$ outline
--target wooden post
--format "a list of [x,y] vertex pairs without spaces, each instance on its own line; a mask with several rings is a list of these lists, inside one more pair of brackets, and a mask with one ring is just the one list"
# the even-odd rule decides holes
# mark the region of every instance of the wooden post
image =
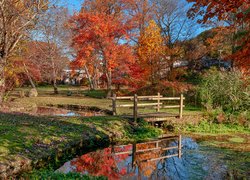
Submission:
[[116,106],[117,108],[116,103],[116,95],[114,92],[112,100],[112,107],[113,115],[117,115],[117,110]]
[[132,146],[132,167],[133,169],[136,164],[136,143],[133,143]]
[[137,121],[138,113],[138,97],[136,93],[134,96],[134,109],[133,113],[134,117],[134,121]]
[[156,96],[158,96],[157,101],[158,105],[157,106],[157,112],[161,111],[160,110],[160,93],[158,91],[158,95]]
[[181,135],[179,135],[178,146],[178,157],[181,158],[182,154],[181,150],[182,148],[182,142],[181,144],[182,139]]
[[183,98],[184,100],[183,94],[181,94],[180,98],[180,102],[179,115],[180,120],[181,119],[183,115]]

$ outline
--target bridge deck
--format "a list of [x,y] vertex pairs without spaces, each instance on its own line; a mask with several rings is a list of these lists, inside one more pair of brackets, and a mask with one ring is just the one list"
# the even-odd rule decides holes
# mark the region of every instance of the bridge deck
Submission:
[[[179,118],[179,115],[177,114],[167,113],[163,112],[160,112],[156,113],[152,113],[142,114],[138,114],[137,118],[138,117],[139,118],[143,118],[145,121],[150,122],[156,122],[169,120],[171,118]],[[123,116],[123,117],[131,119],[135,118],[134,117],[133,115],[127,115]]]

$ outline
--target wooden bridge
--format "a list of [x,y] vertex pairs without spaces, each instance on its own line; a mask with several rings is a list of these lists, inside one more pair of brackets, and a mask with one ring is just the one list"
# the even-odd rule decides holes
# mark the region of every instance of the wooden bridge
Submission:
[[[132,118],[136,121],[138,118],[142,118],[145,120],[149,122],[155,122],[164,121],[168,119],[169,119],[169,117],[179,118],[181,119],[183,115],[184,102],[185,98],[182,93],[179,97],[163,97],[159,92],[157,95],[149,96],[139,96],[136,94],[133,96],[122,96],[118,97],[115,93],[112,98],[112,107],[113,115],[117,115],[117,108],[129,108],[133,109],[133,114],[131,115],[126,115],[124,116],[128,118]],[[141,108],[148,108],[152,109],[152,108],[156,110],[156,112],[150,113],[144,113],[142,114],[137,110]],[[173,108],[177,108],[179,109],[179,113],[177,114],[164,112],[160,112],[161,109],[175,109]],[[171,105],[166,105],[165,101],[177,101],[180,103]],[[119,105],[118,101],[120,101]],[[124,101],[126,101],[126,105],[125,103]]]
[[[131,150],[125,151],[115,152],[115,147],[122,147],[120,146],[113,146],[112,148],[112,152],[116,154],[114,155],[118,155],[131,154],[133,157],[133,160],[137,159],[133,156],[135,156],[141,153],[157,151],[161,151],[165,152],[165,151],[177,149],[177,153],[175,154],[168,155],[155,158],[153,158],[141,160],[139,161],[153,161],[165,159],[173,157],[177,157],[181,158],[182,156],[182,136],[180,135],[177,136],[164,136],[158,139],[159,140],[154,140],[146,142],[133,144],[132,145],[133,148]],[[164,147],[166,146],[161,147],[162,142],[165,142],[170,140],[176,140],[178,143],[178,145],[174,146]],[[139,146],[143,147],[143,145],[146,145],[145,148],[140,148],[138,149]],[[147,145],[151,145],[150,144],[154,146],[152,147],[147,147]],[[127,144],[126,146],[128,146]]]

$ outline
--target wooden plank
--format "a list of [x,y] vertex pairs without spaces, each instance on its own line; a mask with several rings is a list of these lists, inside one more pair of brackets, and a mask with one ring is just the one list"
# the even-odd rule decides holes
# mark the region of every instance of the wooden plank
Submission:
[[137,150],[136,153],[145,152],[157,150],[161,150],[161,148],[157,147],[159,148],[153,148],[147,149]]
[[163,151],[175,149],[178,149],[178,146],[172,146],[174,147],[162,148]]
[[182,141],[181,143],[182,139],[182,137],[183,136],[179,135],[178,148],[178,157],[181,158],[182,154],[181,149],[182,151]]
[[[161,97],[160,100],[180,100],[180,97]],[[149,100],[158,100],[158,98],[154,97],[156,98],[152,98]],[[183,98],[184,100],[186,99],[184,98]]]
[[114,154],[117,155],[121,155],[128,154],[132,154],[134,152],[132,151],[126,151],[124,152],[118,152]]
[[[155,95],[153,96],[138,96],[138,99],[146,99],[153,100],[155,97],[157,100],[158,96],[159,95]],[[160,97],[163,97],[161,94]]]
[[121,100],[133,100],[135,98],[132,96],[125,96],[123,97],[119,96],[121,97],[116,97],[116,99]]
[[[158,106],[158,103],[142,103],[137,105],[139,106],[138,107],[151,106]],[[159,104],[162,105],[162,103]]]
[[184,105],[183,104],[183,98],[184,100],[183,94],[181,94],[180,98],[180,102],[179,115],[180,120],[183,116],[183,109]]
[[119,104],[121,105],[117,105],[117,107],[134,107],[134,104]]
[[[144,103],[140,104],[137,104],[137,107],[141,107],[152,106],[156,106],[159,104],[157,103]],[[120,104],[115,107],[134,107],[134,104]],[[161,103],[160,103],[161,105],[163,104]]]
[[147,162],[151,161],[155,161],[169,158],[173,157],[177,157],[179,155],[177,154],[172,154],[174,155],[170,155],[157,158],[153,158],[145,161],[147,161]]
[[134,121],[137,121],[138,112],[138,108],[137,107],[138,101],[137,94],[135,94],[134,97],[134,112],[133,110]]
[[160,96],[161,96],[159,92],[158,91],[158,96],[157,101],[158,105],[157,106],[157,112],[161,111],[160,110],[160,106],[162,103],[160,105]]
[[[180,105],[170,105],[168,106],[162,106],[162,108],[166,109],[179,108],[180,108]],[[184,105],[181,107],[186,107]]]
[[145,120],[150,123],[156,122],[160,122],[169,121],[169,119],[165,118],[157,118],[155,119]]

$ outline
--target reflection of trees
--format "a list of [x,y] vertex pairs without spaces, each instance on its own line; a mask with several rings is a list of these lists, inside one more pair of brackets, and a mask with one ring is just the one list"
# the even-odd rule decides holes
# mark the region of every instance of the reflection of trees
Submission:
[[[103,150],[89,153],[84,155],[72,162],[72,165],[76,166],[76,170],[77,172],[88,173],[95,176],[105,176],[109,178],[107,179],[119,179],[120,176],[126,174],[126,170],[125,168],[119,169],[117,165],[120,161],[122,161],[128,157],[128,154],[114,155],[112,152],[112,148],[106,148]],[[125,146],[124,145],[123,150],[127,151],[130,150],[131,146]],[[119,147],[117,150],[119,151]]]
[[[90,153],[82,156],[73,162],[72,163],[76,168],[78,172],[87,173],[97,176],[105,176],[109,179],[151,179],[172,179],[176,180],[189,179],[224,179],[227,177],[244,177],[244,172],[230,171],[230,168],[225,165],[225,151],[213,149],[206,147],[198,147],[198,144],[189,138],[184,138],[182,142],[184,153],[182,158],[175,157],[164,159],[160,159],[167,155],[176,154],[179,149],[172,149],[164,152],[164,147],[172,147],[177,145],[179,141],[173,141],[169,140],[165,141],[160,141],[157,147],[156,141],[152,142],[143,143],[107,148],[103,150]],[[226,155],[236,159],[235,154],[231,154],[226,151]]]
[[156,148],[156,144],[154,143],[145,143],[143,144],[138,144],[137,143],[136,148],[138,151],[142,150],[146,150],[138,153],[136,153],[136,155],[135,160],[138,167],[138,173],[139,179],[141,175],[142,175],[149,178],[152,173],[157,167],[157,163],[154,161],[147,161],[147,160],[155,158],[160,157],[161,152],[158,150],[150,151],[146,151],[149,149]]
[[105,176],[109,179],[118,179],[122,177],[126,177],[135,176],[139,179],[146,178],[152,178],[165,177],[167,171],[165,157],[166,154],[164,148],[169,147],[170,140],[165,140],[163,139],[161,140],[122,146],[115,146],[87,154],[84,155],[72,162],[71,164],[76,167],[76,172],[87,173],[96,176]]

